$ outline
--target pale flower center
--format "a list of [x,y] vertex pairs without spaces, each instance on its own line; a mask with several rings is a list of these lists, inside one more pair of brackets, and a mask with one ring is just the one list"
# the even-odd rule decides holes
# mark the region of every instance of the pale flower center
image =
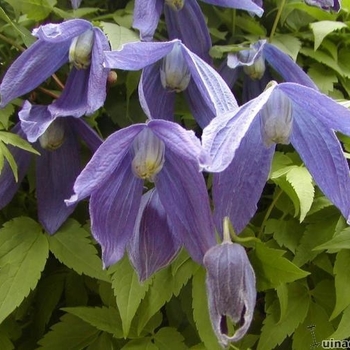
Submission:
[[165,145],[150,129],[146,128],[135,138],[133,145],[134,157],[132,163],[132,168],[133,172],[138,178],[152,182],[154,182],[155,177],[161,170],[163,166],[164,162],[164,157]]
[[91,29],[72,39],[69,51],[69,62],[73,64],[77,69],[85,69],[89,67],[91,62],[91,55],[92,49],[94,42],[94,31]]
[[185,0],[165,0],[165,3],[174,10],[177,11],[181,10],[183,8]]
[[45,132],[39,138],[39,142],[42,148],[48,150],[55,150],[57,149],[63,144],[65,137],[64,127],[62,123],[59,119],[56,119],[56,120],[52,122]]

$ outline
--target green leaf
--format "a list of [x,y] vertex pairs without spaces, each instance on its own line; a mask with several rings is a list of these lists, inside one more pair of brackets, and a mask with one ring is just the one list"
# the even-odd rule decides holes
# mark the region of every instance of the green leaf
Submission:
[[332,92],[334,89],[334,84],[338,82],[338,79],[335,73],[323,65],[316,63],[311,66],[307,73],[316,84],[323,93],[327,94],[328,92]]
[[40,153],[36,150],[26,141],[18,135],[13,133],[4,131],[0,131],[0,139],[3,143],[8,144],[22,149],[35,154],[40,155]]
[[127,337],[130,329],[131,324],[136,312],[150,285],[151,280],[150,279],[140,284],[137,276],[126,255],[123,259],[109,269],[109,273],[111,274],[112,284],[122,322],[123,333],[124,337]]
[[350,275],[348,272],[348,268],[350,264],[350,250],[341,250],[337,255],[334,266],[335,281],[336,299],[336,304],[332,314],[331,319],[335,318],[337,316],[346,308],[350,305],[350,295],[348,292],[348,287],[350,283]]
[[350,321],[350,305],[346,307],[346,308],[343,312],[340,322],[335,332],[326,338],[341,339],[345,339],[350,337],[350,326],[349,328]]
[[315,52],[321,44],[324,38],[330,33],[343,28],[345,28],[348,26],[344,23],[335,21],[330,21],[326,20],[328,21],[322,21],[311,23],[310,26],[313,32],[315,38],[314,47]]
[[47,240],[42,231],[41,226],[31,219],[24,217],[20,217],[7,222],[0,231],[0,323],[18,306],[29,293],[29,292],[35,288],[43,270],[49,253]]
[[132,340],[129,342],[124,346],[123,346],[121,350],[159,350],[159,349],[154,343],[153,345],[152,338],[150,337],[144,337],[146,338],[136,339]]
[[286,284],[282,284],[276,288],[276,290],[280,305],[280,317],[279,322],[283,321],[286,316],[288,309],[288,289]]
[[320,250],[324,250],[335,252],[339,251],[343,249],[350,249],[350,227],[347,228],[341,231],[334,234],[333,238],[326,242],[316,247],[312,250],[316,251]]
[[0,349],[3,350],[11,350],[15,349],[13,344],[8,336],[2,332],[0,332]]
[[175,328],[167,327],[163,327],[165,328],[161,328],[155,335],[154,338],[154,342],[157,347],[158,345],[158,349],[167,350],[185,350],[189,348],[184,344],[184,338]]
[[50,251],[54,254],[56,258],[68,267],[71,268],[79,274],[84,274],[88,276],[106,281],[110,281],[108,274],[102,268],[102,261],[97,255],[97,251],[89,238],[89,233],[84,229],[81,226],[78,222],[70,218],[54,235],[48,237],[50,247]]
[[203,268],[199,268],[193,277],[192,286],[192,299],[193,315],[196,326],[200,337],[207,349],[214,350],[220,350],[221,348],[213,330],[209,315],[206,290],[205,283],[205,271]]
[[51,329],[38,343],[41,347],[38,349],[49,350],[60,350],[64,349],[75,350],[80,350],[84,349],[96,339],[100,331],[94,327],[75,316],[68,314],[62,316],[59,323],[57,323],[51,327]]
[[276,34],[272,39],[271,43],[277,47],[282,51],[288,55],[295,61],[296,61],[299,52],[301,48],[301,44],[300,40],[293,36],[288,34]]
[[62,308],[62,310],[76,316],[98,329],[107,332],[111,334],[116,338],[123,338],[122,323],[118,312],[115,308],[109,307],[110,308],[104,307],[69,307],[67,308]]
[[283,257],[286,251],[270,248],[262,243],[257,243],[255,249],[250,251],[249,258],[255,272],[257,280],[257,290],[262,291],[271,288],[276,288],[281,284],[291,282],[306,277],[309,273],[300,269],[290,261]]
[[[9,120],[12,114],[14,113],[15,109],[13,104],[9,104],[4,107],[5,108],[0,109],[0,127],[1,127],[7,130],[9,128],[10,124]],[[1,7],[0,9],[0,17],[1,15]]]
[[40,0],[21,0],[21,9],[22,13],[25,13],[28,17],[28,18],[32,19],[36,21],[40,21],[46,18],[52,11],[53,7],[56,3],[56,1]]
[[112,50],[119,50],[123,44],[130,42],[135,42],[140,41],[138,34],[134,31],[130,29],[123,27],[113,23],[105,22],[100,22],[102,29],[108,38]]
[[299,324],[303,322],[307,314],[309,306],[309,299],[308,290],[302,285],[294,283],[288,286],[288,309],[284,318],[280,322],[280,312],[279,301],[275,300],[267,309],[267,315],[264,321],[259,342],[258,345],[257,350],[269,350],[273,349],[278,345],[282,343],[286,337],[292,334]]
[[12,154],[4,144],[0,141],[0,154],[1,162],[0,160],[1,166],[1,170],[2,170],[4,163],[3,157],[4,158],[7,160],[7,161],[12,171],[16,182],[18,182],[18,168],[15,160]]

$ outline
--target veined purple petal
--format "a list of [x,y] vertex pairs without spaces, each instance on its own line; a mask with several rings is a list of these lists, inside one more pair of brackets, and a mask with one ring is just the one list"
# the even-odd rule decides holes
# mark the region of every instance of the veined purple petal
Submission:
[[39,105],[32,105],[29,101],[25,101],[23,105],[22,109],[19,113],[19,118],[21,121],[21,127],[23,131],[26,135],[29,142],[35,142],[47,129],[55,119],[55,118],[48,110],[47,106]]
[[179,40],[175,40],[168,42],[136,42],[124,44],[121,49],[117,51],[113,51],[105,52],[105,57],[104,66],[107,68],[114,68],[126,70],[139,70],[145,67],[158,61],[169,53],[172,49],[174,45],[180,42]]
[[220,66],[218,71],[220,75],[229,87],[232,89],[234,85],[237,80],[242,69],[238,67],[234,69],[231,69],[227,64],[227,60],[225,60]]
[[209,51],[211,47],[211,40],[209,32],[201,9],[196,1],[184,1],[184,5],[181,10],[175,11],[168,6],[164,6],[165,19],[169,35],[169,39],[180,39],[189,49],[200,57],[205,61],[210,64],[212,63],[212,59],[209,54]]
[[2,108],[15,98],[23,95],[33,90],[68,61],[68,50],[71,42],[63,42],[58,45],[55,43],[49,43],[38,40],[17,58],[7,71],[0,86],[0,100],[1,98],[0,108]]
[[96,240],[102,247],[102,259],[105,268],[119,261],[123,256],[127,245],[132,235],[141,199],[143,187],[143,181],[134,176],[131,169],[132,155],[128,153],[109,176],[98,189],[91,194],[90,203],[90,210],[92,234]]
[[350,221],[350,181],[349,168],[345,158],[340,144],[334,132],[321,122],[315,118],[310,112],[294,104],[294,122],[293,131],[291,137],[291,142],[296,150],[300,155],[303,161],[321,190],[339,209],[348,222]]
[[74,128],[74,132],[85,142],[88,147],[93,153],[99,148],[103,141],[99,135],[83,120],[80,118],[70,118],[69,122],[70,122],[72,128]]
[[305,110],[312,114],[314,119],[316,118],[325,125],[334,130],[350,136],[350,111],[346,108],[327,96],[313,89],[294,83],[281,83],[277,88],[285,92],[291,99],[294,105],[298,105],[301,110]]
[[164,5],[164,0],[146,0],[148,1],[140,0],[135,0],[133,26],[133,28],[138,29],[140,33],[141,40],[146,41],[151,41],[158,24],[160,16],[162,12]]
[[[204,260],[204,265],[207,271],[206,284],[208,297],[209,313],[212,325],[220,344],[225,347],[231,342],[238,341],[244,336],[248,329],[252,320],[256,301],[255,275],[244,248],[236,243],[226,242],[211,248],[205,255]],[[227,316],[239,327],[232,336],[228,335],[226,321]]]
[[266,61],[280,74],[285,81],[297,83],[308,87],[313,89],[318,90],[318,88],[308,75],[295,63],[291,57],[281,51],[273,45],[265,42],[263,49]]
[[248,0],[201,0],[204,2],[214,5],[232,8],[245,10],[249,12],[257,15],[261,17],[264,11],[263,9],[256,4],[256,1]]
[[224,170],[231,162],[235,155],[235,153],[249,129],[254,119],[258,116],[261,109],[265,105],[274,89],[276,86],[272,86],[255,99],[245,104],[235,112],[231,113],[227,113],[221,116],[214,118],[208,126],[203,130],[202,139],[202,144],[205,150],[211,155],[212,161],[211,165],[205,168],[208,172],[219,172]]
[[204,255],[207,250],[216,243],[215,238],[215,232],[210,208],[208,195],[203,175],[198,170],[198,165],[167,148],[166,147],[165,158],[165,163],[162,170],[157,176],[155,180],[155,185],[158,191],[159,197],[172,224],[177,238],[182,242],[193,259],[197,262],[201,264]]
[[144,281],[157,271],[171,262],[175,257],[181,246],[180,241],[175,238],[173,234],[173,227],[169,221],[168,216],[160,200],[156,189],[152,189],[142,196],[140,207],[134,229],[133,236],[130,241],[128,250],[130,259],[138,274],[140,281]]
[[198,172],[205,166],[209,164],[210,160],[208,156],[202,147],[200,141],[195,135],[193,131],[190,131],[183,128],[178,124],[172,122],[161,120],[152,120],[147,124],[154,134],[162,140],[165,144],[168,149],[185,159],[196,164],[198,168]]
[[[21,183],[28,170],[32,154],[19,148],[8,145],[8,148],[16,162],[18,169],[18,182],[16,182],[12,170],[7,161],[5,163],[1,171],[0,178],[0,209],[6,206],[12,199],[15,194],[18,190]],[[24,138],[26,138],[18,123],[11,131],[12,132]]]
[[206,104],[216,116],[232,111],[236,110],[238,107],[236,100],[228,86],[217,72],[200,58],[189,50],[183,45],[182,46],[183,52],[185,59],[189,66],[192,77],[201,93],[202,97]]
[[[128,153],[136,136],[146,127],[145,124],[135,124],[126,128],[119,130],[108,137],[94,154],[92,158],[78,177],[73,188],[75,194],[69,199],[65,201],[68,206],[88,196],[108,181],[116,169],[124,159]],[[130,172],[131,170],[131,162],[130,164]]]
[[55,43],[68,43],[68,48],[72,39],[77,36],[88,30],[93,28],[92,24],[88,21],[81,19],[71,19],[58,24],[48,23],[50,24],[43,25],[33,30],[32,34],[38,38],[43,41]]
[[142,107],[149,119],[157,119],[174,120],[174,115],[175,92],[168,91],[164,89],[161,83],[160,76],[160,63],[155,63],[151,65],[144,68],[141,77],[139,85],[139,97],[140,103]]
[[218,229],[222,234],[222,224],[224,217],[228,216],[237,235],[243,230],[255,213],[257,209],[257,204],[267,180],[271,165],[272,158],[275,150],[274,146],[266,148],[261,137],[260,124],[259,118],[255,118],[236,151],[232,161],[224,171],[214,174],[212,191],[214,204],[214,219]]
[[81,169],[79,145],[76,135],[72,130],[69,124],[70,118],[68,119],[60,119],[56,121],[63,124],[65,135],[64,143],[57,149],[52,151],[43,149],[38,145],[39,151],[41,155],[36,158],[36,193],[38,201],[38,214],[39,220],[47,232],[51,234],[55,233],[73,211],[76,206],[67,207],[63,201],[71,194],[74,182]]

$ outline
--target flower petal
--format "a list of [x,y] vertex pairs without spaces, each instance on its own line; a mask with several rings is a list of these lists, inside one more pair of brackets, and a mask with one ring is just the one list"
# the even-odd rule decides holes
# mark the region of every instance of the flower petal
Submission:
[[197,2],[198,1],[184,1],[184,5],[180,11],[175,11],[169,6],[164,6],[165,19],[169,35],[169,39],[180,39],[189,49],[200,57],[205,61],[210,64],[212,63],[212,59],[209,54],[209,51],[211,47],[211,40],[209,32],[201,9]]
[[255,2],[250,0],[243,0],[245,1],[239,0],[202,0],[202,1],[210,4],[219,6],[245,10],[261,17],[264,11],[262,8],[255,4]]
[[39,220],[47,232],[51,234],[55,233],[58,229],[73,211],[76,206],[67,207],[63,200],[70,195],[75,180],[81,170],[79,144],[76,135],[71,129],[69,124],[70,120],[60,119],[59,122],[64,124],[65,139],[62,145],[57,149],[53,151],[42,149],[38,143],[38,148],[41,155],[36,158],[36,193],[38,201],[38,214]]
[[99,188],[109,179],[128,153],[133,142],[136,136],[145,128],[145,124],[134,124],[134,125],[120,130],[114,133],[107,138],[95,153],[90,161],[86,166],[78,177],[74,185],[74,195],[69,199],[65,201],[68,206],[88,196]]
[[181,42],[178,40],[174,40],[167,42],[136,42],[124,44],[121,49],[117,51],[113,51],[105,52],[105,57],[104,66],[107,68],[114,68],[126,70],[139,70],[147,66],[156,62],[168,54],[176,43]]
[[133,28],[138,29],[140,33],[141,40],[146,41],[151,41],[158,24],[163,8],[164,4],[164,0],[150,0],[146,1],[140,0],[135,0],[134,12],[133,19]]
[[129,152],[123,159],[114,171],[98,189],[91,194],[90,204],[91,227],[93,236],[102,248],[102,258],[105,268],[117,262],[123,257],[126,246],[131,238],[141,199],[143,187],[143,181],[134,176],[131,169],[132,156]]
[[321,190],[339,209],[348,222],[350,222],[350,183],[349,168],[340,144],[334,132],[314,118],[312,114],[304,109],[300,109],[299,106],[294,105],[294,117],[293,131],[291,137],[291,142],[303,161]]
[[151,65],[144,68],[141,77],[139,85],[139,97],[140,103],[142,107],[149,119],[158,119],[173,120],[174,118],[175,92],[171,92],[164,89],[161,83],[160,76],[160,65],[157,63]]
[[70,121],[69,121],[76,134],[80,136],[82,140],[86,143],[89,149],[93,152],[95,152],[101,145],[103,141],[100,137],[85,121],[80,118],[71,118]]
[[182,241],[192,258],[192,259],[201,264],[204,255],[207,250],[216,243],[215,238],[215,234],[206,186],[203,175],[199,172],[196,164],[166,148],[165,161],[162,171],[156,176],[155,185],[158,191],[160,199],[174,227],[174,232],[178,240]]
[[266,148],[263,143],[260,128],[260,119],[256,118],[252,123],[241,143],[236,151],[232,161],[226,169],[220,173],[214,174],[213,181],[214,220],[219,231],[222,233],[222,228],[223,218],[228,215],[237,235],[243,230],[255,213],[257,209],[257,204],[267,180],[270,169],[275,147]]
[[144,281],[157,271],[171,262],[175,257],[181,246],[181,242],[173,236],[173,228],[170,222],[163,206],[160,200],[156,189],[152,189],[142,196],[140,208],[134,229],[133,237],[130,241],[128,250],[130,259],[138,274],[140,281]]

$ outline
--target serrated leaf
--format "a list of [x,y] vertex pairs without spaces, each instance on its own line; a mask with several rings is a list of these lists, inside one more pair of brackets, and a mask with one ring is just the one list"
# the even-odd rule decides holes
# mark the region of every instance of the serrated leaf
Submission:
[[339,315],[344,309],[350,305],[350,295],[348,292],[348,287],[350,284],[350,275],[348,272],[348,268],[350,264],[350,250],[341,250],[337,255],[334,266],[335,281],[336,299],[336,304],[332,314],[330,319],[332,319]]
[[325,250],[329,251],[336,252],[343,249],[350,249],[350,227],[348,227],[340,232],[335,234],[332,239],[316,247],[312,250],[316,251],[321,250]]
[[40,225],[31,219],[24,217],[20,217],[7,222],[0,231],[0,323],[18,306],[29,293],[29,292],[35,288],[43,270],[49,253],[47,240]]
[[151,280],[150,279],[140,284],[137,276],[126,255],[124,258],[109,269],[109,273],[111,274],[112,284],[122,322],[123,335],[127,338],[131,324],[136,312],[150,285]]
[[104,22],[100,22],[100,24],[110,43],[112,51],[113,50],[119,50],[123,44],[130,42],[135,42],[140,41],[138,34],[134,31],[130,29],[120,26],[114,23]]
[[148,322],[155,313],[172,297],[174,290],[174,285],[173,278],[170,267],[158,271],[154,276],[145,297],[142,302],[138,310],[139,319],[138,328],[139,335],[143,329]]
[[295,61],[296,61],[297,57],[302,45],[299,39],[298,39],[294,36],[287,34],[276,34],[272,39],[271,43],[277,47],[282,51],[288,55]]
[[132,340],[129,342],[124,346],[123,346],[121,350],[159,350],[159,349],[154,343],[153,345],[152,338],[150,337],[144,337],[146,338],[136,339]]
[[280,322],[280,314],[279,301],[275,300],[269,307],[267,310],[267,315],[264,322],[257,350],[269,350],[273,349],[278,345],[282,343],[287,336],[291,335],[294,331],[304,320],[307,314],[309,306],[309,298],[308,291],[304,286],[294,283],[288,286],[288,309],[285,317]]
[[221,348],[213,330],[209,315],[207,297],[205,283],[205,271],[203,268],[199,268],[193,277],[192,286],[192,297],[193,317],[200,337],[207,349],[214,350],[220,350]]
[[345,28],[348,26],[344,23],[335,21],[330,21],[326,20],[328,21],[320,21],[309,24],[313,32],[315,40],[314,43],[314,50],[316,51],[321,44],[324,38],[330,33],[343,28]]
[[262,243],[257,243],[255,249],[249,252],[249,258],[255,272],[257,280],[257,290],[262,291],[268,289],[277,287],[283,283],[288,283],[306,277],[309,273],[300,269],[289,260],[283,257],[286,251],[270,248]]
[[98,257],[96,248],[92,244],[91,240],[89,238],[89,233],[81,227],[80,223],[70,218],[54,235],[48,237],[50,247],[50,251],[54,254],[56,258],[68,267],[71,268],[79,274],[84,274],[88,276],[109,282],[110,280],[108,274],[102,268],[102,260]]
[[322,65],[320,64],[313,64],[308,71],[308,74],[310,77],[316,84],[319,87],[320,91],[326,94],[333,91],[334,89],[334,84],[338,82],[338,79],[335,73]]
[[47,350],[60,350],[64,349],[75,350],[80,350],[84,349],[96,339],[100,331],[94,327],[75,316],[68,314],[62,316],[59,323],[57,323],[51,327],[51,329],[38,343],[41,347],[38,349]]
[[56,1],[38,0],[21,0],[21,9],[22,13],[25,13],[28,17],[29,18],[38,21],[45,19],[51,12],[53,7],[56,3]]
[[156,346],[160,349],[165,350],[185,350],[189,348],[184,344],[184,338],[175,328],[167,327],[163,327],[165,328],[161,328],[155,335],[154,338],[154,342]]
[[67,308],[62,308],[62,310],[71,314],[78,317],[96,328],[100,330],[112,334],[116,338],[123,338],[122,325],[119,313],[115,308],[109,307],[69,307]]
[[[1,127],[7,130],[8,129],[10,125],[9,120],[12,114],[14,113],[15,109],[13,104],[9,104],[4,107],[5,108],[0,109],[0,127]],[[1,13],[1,7],[0,9],[0,15]]]
[[279,300],[280,308],[280,317],[279,322],[283,321],[286,316],[288,308],[288,289],[286,284],[282,284],[276,288],[277,295]]
[[1,162],[2,166],[3,168],[4,160],[3,161],[4,157],[7,161],[12,171],[16,182],[18,182],[18,168],[15,160],[11,153],[5,145],[0,141],[0,158],[2,158]]
[[36,150],[26,141],[18,135],[13,133],[4,131],[0,131],[0,139],[3,143],[8,144],[22,149],[35,154],[40,155],[40,153]]

